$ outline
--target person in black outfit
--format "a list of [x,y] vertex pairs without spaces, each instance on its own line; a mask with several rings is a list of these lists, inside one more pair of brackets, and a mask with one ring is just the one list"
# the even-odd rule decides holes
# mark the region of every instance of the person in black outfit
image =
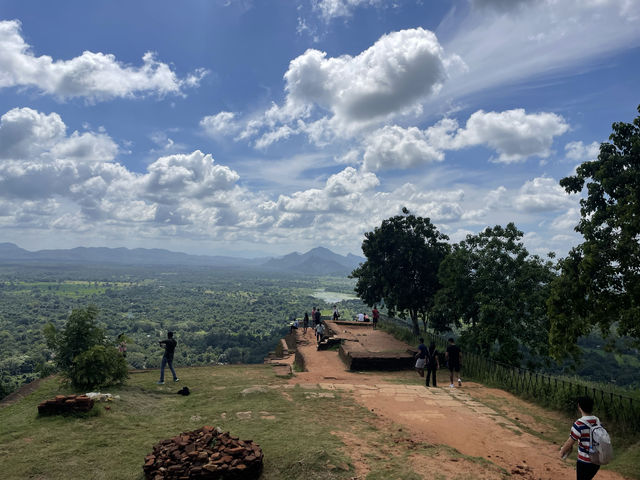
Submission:
[[179,380],[174,369],[172,364],[173,362],[174,353],[177,343],[177,342],[173,337],[173,332],[169,331],[167,335],[168,338],[159,342],[160,345],[164,347],[165,351],[162,359],[161,366],[160,379],[157,383],[161,385],[164,384],[164,373],[165,365],[169,364],[168,365],[172,373],[174,382],[178,382]]
[[458,386],[462,386],[461,378],[460,374],[462,355],[460,347],[456,345],[453,338],[449,338],[448,341],[449,345],[448,346],[445,354],[448,366],[450,373],[450,387],[454,389],[454,371],[457,375],[458,379]]
[[432,383],[435,388],[437,386],[436,379],[436,375],[437,371],[440,367],[439,365],[438,352],[436,348],[435,342],[432,341],[428,349],[427,354],[427,364],[426,385],[428,388],[430,381],[430,376],[432,376]]

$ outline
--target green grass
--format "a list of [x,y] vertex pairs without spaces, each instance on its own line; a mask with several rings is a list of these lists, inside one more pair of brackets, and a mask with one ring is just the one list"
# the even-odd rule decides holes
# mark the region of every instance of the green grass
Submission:
[[[103,402],[95,405],[97,415],[80,417],[72,416],[38,417],[35,406],[41,401],[62,393],[72,393],[53,379],[45,380],[38,390],[20,402],[0,410],[0,454],[3,458],[2,478],[11,479],[36,478],[59,479],[112,479],[117,478],[142,479],[142,465],[144,457],[158,441],[206,425],[216,425],[243,439],[252,439],[262,446],[265,456],[264,479],[336,479],[349,478],[349,470],[338,469],[327,472],[326,464],[349,465],[348,458],[341,452],[342,442],[329,431],[340,423],[341,398],[315,398],[309,402],[301,388],[287,389],[288,399],[280,388],[242,395],[242,390],[253,385],[281,385],[283,381],[275,377],[270,366],[228,366],[220,368],[202,368],[180,369],[181,383],[156,386],[157,371],[131,375],[128,385],[108,392],[120,395],[121,399],[109,404],[111,411],[105,411]],[[192,394],[186,398],[175,393],[183,384],[190,387]],[[251,412],[251,420],[238,418],[236,412]],[[319,409],[323,412],[325,422],[314,421]],[[365,414],[365,410],[356,410],[350,414]],[[264,419],[260,416],[276,418]]]
[[[347,480],[357,475],[352,455],[356,449],[365,465],[367,480],[416,480],[423,478],[415,472],[412,457],[438,455],[438,459],[464,458],[477,464],[479,469],[500,469],[488,460],[463,456],[449,447],[412,442],[406,432],[391,423],[384,423],[374,414],[354,402],[350,394],[332,391],[333,397],[318,396],[328,391],[291,385],[274,374],[272,367],[263,365],[234,365],[233,366],[179,368],[180,382],[157,386],[158,371],[148,371],[132,374],[126,386],[105,390],[121,398],[111,403],[96,403],[92,412],[82,415],[38,417],[37,404],[56,395],[75,393],[54,378],[44,379],[37,390],[17,403],[0,409],[0,457],[2,461],[1,478],[9,480],[30,478],[43,480],[104,479],[143,479],[142,465],[145,456],[158,441],[207,425],[218,426],[245,440],[253,440],[262,447],[265,457],[264,470],[261,480]],[[183,386],[188,386],[192,393],[186,398],[175,393]],[[345,436],[357,440],[358,446],[351,445]],[[435,467],[431,473],[437,478],[439,473]]]

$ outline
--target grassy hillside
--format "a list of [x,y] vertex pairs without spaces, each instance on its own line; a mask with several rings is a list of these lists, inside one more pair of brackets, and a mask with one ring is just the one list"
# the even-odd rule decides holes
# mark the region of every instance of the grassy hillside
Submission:
[[[508,477],[508,473],[487,459],[464,456],[452,448],[417,440],[388,420],[382,419],[354,402],[349,394],[291,385],[285,379],[277,377],[270,366],[256,365],[179,368],[180,383],[156,386],[158,371],[148,371],[132,374],[126,386],[110,389],[110,393],[119,395],[121,399],[108,403],[98,403],[88,415],[41,417],[37,414],[36,404],[57,394],[84,393],[71,391],[54,378],[44,379],[35,391],[12,405],[0,407],[0,454],[2,458],[2,478],[7,480],[32,478],[41,480],[106,479],[143,479],[142,466],[144,457],[158,441],[207,425],[216,425],[243,439],[252,439],[262,447],[265,455],[264,480],[287,479],[386,479],[419,480],[429,473],[429,478],[484,479],[500,479]],[[548,424],[544,437],[551,442],[561,442],[566,435],[567,420],[513,398],[510,402],[491,396],[474,399],[491,406],[511,420],[522,411],[529,411],[540,424]],[[635,469],[640,449],[636,447],[621,452],[613,469],[632,478],[639,478]],[[193,391],[189,397],[177,396],[176,391],[185,384]],[[402,375],[396,381],[415,381]]]
[[[264,479],[348,479],[354,476],[355,468],[345,450],[342,435],[358,438],[380,451],[404,435],[400,432],[392,436],[380,432],[373,424],[376,416],[337,393],[331,398],[317,395],[315,391],[287,385],[285,380],[276,377],[269,365],[200,367],[179,369],[180,382],[156,386],[158,371],[133,374],[127,385],[109,392],[121,396],[114,403],[97,403],[90,414],[74,416],[38,417],[36,404],[55,395],[72,393],[53,378],[45,379],[36,391],[14,404],[0,409],[0,447],[3,479],[142,479],[143,458],[157,441],[206,425],[216,425],[243,439],[252,439],[262,447],[265,455]],[[390,452],[382,457],[369,459],[368,463],[374,472],[390,472],[383,478],[413,479],[420,478],[406,468],[406,452]],[[183,385],[189,386],[193,393],[187,398],[174,393]],[[442,450],[431,445],[423,445],[427,455],[440,454]],[[251,393],[241,392],[256,385],[266,386]]]

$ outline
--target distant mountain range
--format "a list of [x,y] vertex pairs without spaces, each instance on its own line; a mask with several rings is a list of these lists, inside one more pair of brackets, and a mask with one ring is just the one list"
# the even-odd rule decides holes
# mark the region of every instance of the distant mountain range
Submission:
[[283,257],[275,258],[269,260],[263,264],[265,268],[311,274],[323,275],[337,273],[349,273],[361,263],[365,261],[365,259],[352,254],[345,256],[337,254],[326,248],[322,247],[317,247],[303,254],[295,252],[288,254]]
[[140,266],[202,266],[265,269],[271,271],[285,271],[319,275],[334,274],[348,274],[365,259],[352,254],[344,256],[335,253],[325,247],[317,247],[303,254],[295,252],[281,257],[267,257],[250,259],[238,257],[194,255],[160,249],[88,247],[80,247],[69,249],[30,251],[23,249],[12,243],[0,243],[0,264],[106,264]]

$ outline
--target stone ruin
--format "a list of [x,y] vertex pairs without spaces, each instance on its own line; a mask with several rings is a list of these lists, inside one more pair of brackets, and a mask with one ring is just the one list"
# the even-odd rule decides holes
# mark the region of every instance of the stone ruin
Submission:
[[146,478],[153,480],[176,479],[203,479],[246,480],[256,479],[261,475],[263,464],[263,454],[261,448],[251,440],[242,441],[219,429],[211,426],[205,426],[200,429],[183,433],[177,436],[160,442],[153,447],[152,453],[146,456],[143,468]]
[[62,395],[58,395],[54,399],[46,400],[38,405],[38,413],[42,415],[51,415],[71,413],[80,413],[90,411],[94,405],[94,400],[84,395],[70,395],[66,396]]

